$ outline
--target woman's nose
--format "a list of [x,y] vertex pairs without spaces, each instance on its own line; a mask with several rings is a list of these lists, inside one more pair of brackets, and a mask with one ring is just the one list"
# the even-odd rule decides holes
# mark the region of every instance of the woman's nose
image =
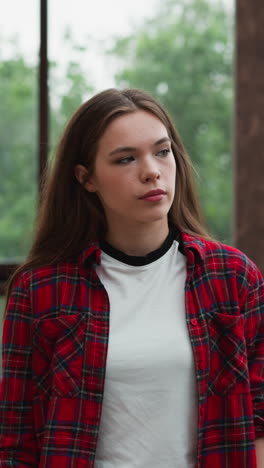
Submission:
[[153,162],[146,162],[143,166],[141,170],[141,179],[143,182],[147,182],[150,180],[158,180],[160,177],[160,171],[156,163],[152,161]]

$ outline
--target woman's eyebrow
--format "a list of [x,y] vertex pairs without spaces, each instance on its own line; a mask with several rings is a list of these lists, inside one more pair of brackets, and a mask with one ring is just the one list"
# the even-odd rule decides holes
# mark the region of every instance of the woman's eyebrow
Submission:
[[132,151],[136,151],[136,148],[135,147],[125,146],[120,146],[122,147],[118,147],[109,153],[109,157],[110,156],[120,153]]
[[[136,151],[137,149],[136,147],[128,146],[120,146],[110,152],[109,155],[110,156],[120,153],[127,152]],[[153,146],[156,146],[165,142],[171,142],[171,139],[168,137],[163,137],[154,143]]]
[[167,142],[171,143],[171,139],[168,137],[164,137],[158,140],[158,141],[154,143],[154,146],[161,144],[165,142]]

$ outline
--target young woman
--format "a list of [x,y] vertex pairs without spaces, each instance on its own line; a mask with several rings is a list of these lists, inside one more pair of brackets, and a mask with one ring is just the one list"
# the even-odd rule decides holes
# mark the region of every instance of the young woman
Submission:
[[212,240],[203,226],[193,182],[191,163],[171,119],[161,105],[145,92],[131,89],[121,91],[110,89],[95,96],[80,107],[69,122],[57,150],[56,158],[45,183],[34,243],[27,259],[10,281],[3,333],[3,377],[1,389],[1,421],[0,467],[119,468],[146,467],[173,468],[263,468],[264,422],[264,331],[263,280],[256,266],[242,252]]

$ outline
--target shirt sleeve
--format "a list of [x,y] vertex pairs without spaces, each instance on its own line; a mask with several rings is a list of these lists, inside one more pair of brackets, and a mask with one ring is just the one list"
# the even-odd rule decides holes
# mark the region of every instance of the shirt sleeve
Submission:
[[255,265],[253,264],[248,285],[244,306],[245,322],[245,334],[247,343],[248,357],[248,363],[251,391],[253,404],[255,429],[256,438],[264,437],[264,280],[261,274]]
[[37,445],[34,430],[34,424],[32,406],[33,393],[31,364],[32,348],[31,323],[31,310],[29,296],[29,288],[26,286],[25,273],[19,275],[14,284],[8,304],[3,326],[2,355],[3,355],[2,366],[3,371],[0,388],[0,468],[17,467],[21,468],[38,466],[37,457]]

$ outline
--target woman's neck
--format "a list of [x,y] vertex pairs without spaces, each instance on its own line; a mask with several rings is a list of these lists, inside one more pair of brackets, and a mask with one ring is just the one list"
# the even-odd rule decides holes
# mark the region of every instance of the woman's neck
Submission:
[[139,226],[118,226],[118,228],[113,229],[109,228],[105,240],[112,246],[128,255],[137,256],[144,256],[157,249],[161,246],[167,237],[169,232],[168,222],[153,222],[151,225],[147,223]]

